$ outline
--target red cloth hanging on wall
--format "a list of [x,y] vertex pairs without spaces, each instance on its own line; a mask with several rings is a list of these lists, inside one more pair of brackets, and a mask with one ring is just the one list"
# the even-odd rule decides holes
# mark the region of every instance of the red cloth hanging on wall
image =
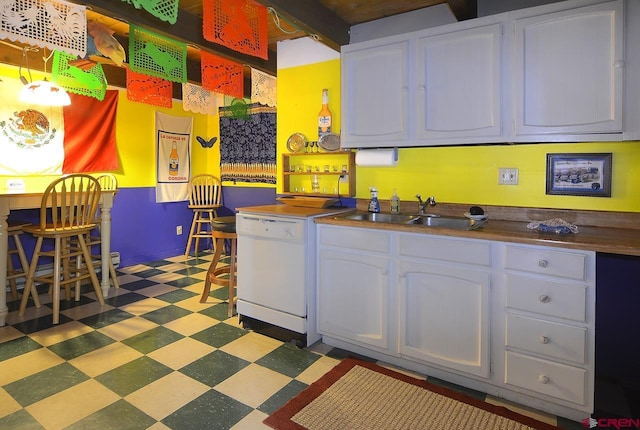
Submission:
[[119,168],[115,136],[116,115],[118,102],[118,90],[107,90],[104,99],[100,101],[94,98],[70,93],[71,105],[63,107],[64,125],[65,129],[63,173],[80,173],[110,171],[118,170]]
[[201,59],[202,87],[209,91],[227,95],[238,98],[243,98],[244,92],[244,79],[243,66],[235,62],[205,51],[201,51]]
[[264,59],[268,59],[268,13],[266,7],[252,0],[204,0],[203,5],[203,35],[206,40],[225,46],[233,50]]

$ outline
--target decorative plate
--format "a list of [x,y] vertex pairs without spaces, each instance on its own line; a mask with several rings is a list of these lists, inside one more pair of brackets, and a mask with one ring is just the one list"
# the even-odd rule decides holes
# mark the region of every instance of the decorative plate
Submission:
[[287,148],[290,152],[295,153],[302,151],[305,147],[305,145],[308,141],[305,135],[301,133],[294,133],[288,138],[287,143]]
[[318,143],[318,146],[325,151],[330,151],[328,152],[336,151],[340,149],[340,134],[330,133],[321,137]]
[[465,215],[464,216],[472,220],[476,221],[480,221],[484,220],[488,218],[488,216],[487,214],[477,215],[471,215],[471,214],[467,212],[463,214]]

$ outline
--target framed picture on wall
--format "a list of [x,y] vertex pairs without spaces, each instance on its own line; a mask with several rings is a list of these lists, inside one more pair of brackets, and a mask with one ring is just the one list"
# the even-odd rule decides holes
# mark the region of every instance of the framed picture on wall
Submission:
[[587,153],[577,154],[568,153],[564,154],[547,154],[546,185],[546,194],[555,195],[589,196],[598,197],[611,197],[612,159],[612,153]]

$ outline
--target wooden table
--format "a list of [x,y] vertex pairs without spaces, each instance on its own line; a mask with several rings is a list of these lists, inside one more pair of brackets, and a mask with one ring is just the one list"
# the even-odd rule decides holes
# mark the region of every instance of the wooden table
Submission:
[[[11,210],[40,208],[43,193],[2,193],[0,196],[0,284],[3,288],[0,292],[0,327],[5,325],[8,312],[6,297],[6,286],[8,247],[8,226],[7,219]],[[105,299],[108,295],[108,291],[110,286],[109,275],[110,244],[111,230],[111,209],[113,205],[114,197],[117,191],[102,191],[100,200],[101,208],[101,252],[102,262],[101,269],[102,273],[101,286]]]

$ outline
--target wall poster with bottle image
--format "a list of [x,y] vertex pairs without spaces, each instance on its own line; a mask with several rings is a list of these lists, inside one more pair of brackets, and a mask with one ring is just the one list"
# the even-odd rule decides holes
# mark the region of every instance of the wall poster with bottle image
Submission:
[[156,112],[156,121],[157,151],[156,157],[157,161],[156,175],[157,173],[156,202],[185,201],[188,197],[188,184],[190,177],[190,147],[193,118],[177,117]]

